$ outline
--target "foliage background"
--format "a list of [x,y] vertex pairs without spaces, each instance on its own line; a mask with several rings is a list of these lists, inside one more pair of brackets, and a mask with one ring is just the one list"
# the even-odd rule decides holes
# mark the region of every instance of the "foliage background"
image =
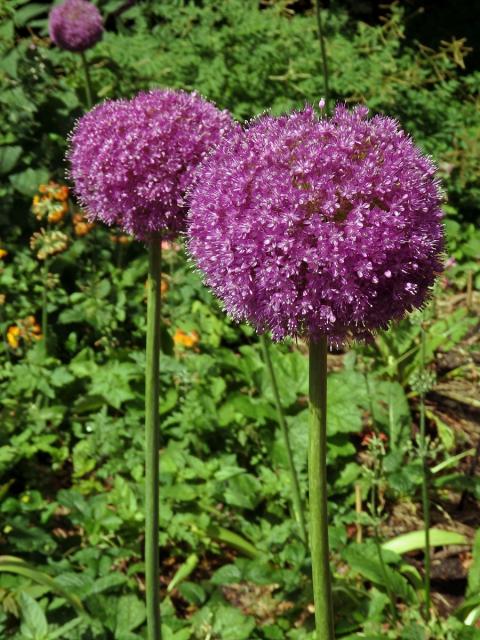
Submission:
[[[0,3],[0,247],[8,252],[0,266],[1,301],[0,550],[31,563],[21,576],[0,564],[0,636],[44,640],[56,638],[137,640],[144,635],[142,528],[144,318],[146,265],[143,247],[99,226],[80,236],[72,216],[79,213],[72,198],[68,215],[58,226],[68,238],[68,248],[51,259],[46,270],[29,246],[29,237],[40,227],[31,210],[32,199],[47,180],[66,182],[64,157],[68,133],[85,108],[82,70],[77,56],[53,48],[46,34],[49,4],[13,0]],[[429,629],[419,619],[421,554],[386,556],[399,604],[400,622],[390,618],[386,584],[378,568],[373,541],[376,526],[384,540],[422,526],[419,509],[420,465],[417,449],[418,379],[426,374],[418,352],[422,320],[427,323],[428,411],[432,469],[444,464],[433,479],[438,526],[466,534],[469,543],[456,550],[478,574],[478,550],[472,554],[480,487],[470,456],[454,460],[478,441],[478,321],[480,176],[479,59],[471,37],[474,15],[445,32],[418,13],[421,3],[394,3],[382,9],[373,3],[332,2],[325,14],[331,89],[336,100],[366,103],[373,111],[394,115],[436,161],[445,187],[449,267],[425,316],[406,320],[374,343],[330,357],[329,465],[331,529],[339,636],[346,638],[477,638],[478,632],[464,621],[480,605],[477,574],[464,571],[457,586],[466,605],[438,587],[435,618]],[[248,327],[230,324],[175,245],[166,250],[162,374],[161,530],[165,639],[311,638],[309,561],[289,512],[289,485],[284,447],[278,432],[272,394],[257,340]],[[111,0],[98,3],[108,26],[103,41],[87,54],[97,99],[129,96],[141,89],[165,85],[197,91],[244,121],[270,108],[275,113],[320,100],[324,89],[314,15],[308,2],[237,0],[173,0],[127,3]],[[284,344],[274,351],[274,358],[304,494],[306,490],[307,369],[304,345]],[[39,320],[45,291],[49,320],[49,356],[33,338],[11,348],[7,330],[32,315]],[[382,500],[376,519],[363,508],[364,543],[356,543],[355,483],[359,485],[365,505],[374,492]],[[467,511],[455,511],[464,490],[469,489]],[[473,306],[464,300],[468,280],[473,286]],[[167,588],[180,567],[185,579]],[[372,430],[388,439],[368,438]]]

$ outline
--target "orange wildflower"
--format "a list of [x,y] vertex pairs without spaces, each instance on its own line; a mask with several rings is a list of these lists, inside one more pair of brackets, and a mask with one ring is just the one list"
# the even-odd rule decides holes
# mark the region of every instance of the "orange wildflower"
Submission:
[[6,338],[9,345],[12,349],[17,349],[19,345],[20,332],[20,328],[15,325],[8,327]]
[[94,223],[89,222],[82,213],[75,213],[73,216],[74,231],[76,236],[81,237],[87,235],[91,230],[95,226]]
[[17,349],[20,344],[20,340],[27,342],[31,342],[34,340],[40,340],[42,337],[40,325],[36,321],[35,316],[31,315],[18,321],[18,324],[10,326],[8,329],[6,338],[9,345],[12,349]]
[[187,333],[180,329],[176,329],[175,333],[173,338],[175,345],[180,346],[187,348],[191,348],[195,347],[198,343],[200,339],[199,334],[195,331]]
[[56,223],[62,219],[68,210],[68,202],[69,188],[65,185],[60,185],[52,181],[47,184],[41,184],[39,187],[39,195],[34,196],[32,204],[32,210],[37,219],[42,221],[46,216],[49,222]]
[[8,255],[8,251],[4,249],[0,249],[0,260],[4,258]]

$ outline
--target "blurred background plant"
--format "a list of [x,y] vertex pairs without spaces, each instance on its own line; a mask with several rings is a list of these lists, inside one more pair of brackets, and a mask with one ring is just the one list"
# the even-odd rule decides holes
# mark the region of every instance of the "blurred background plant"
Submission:
[[[17,559],[0,558],[0,637],[16,639],[139,639],[144,633],[142,507],[144,319],[146,269],[141,246],[120,234],[90,224],[68,195],[64,159],[66,134],[84,110],[84,76],[76,56],[52,46],[47,35],[48,3],[14,0],[0,4],[0,324],[2,334],[0,378],[0,553]],[[478,529],[480,525],[478,311],[480,303],[480,176],[479,55],[471,26],[478,23],[472,3],[396,2],[382,8],[375,2],[332,2],[324,13],[332,99],[367,103],[371,110],[393,114],[438,163],[446,194],[447,266],[425,315],[425,349],[422,357],[420,319],[406,319],[371,343],[329,357],[329,466],[331,531],[338,636],[345,639],[460,640],[479,637],[480,606]],[[191,269],[180,246],[170,243],[163,248],[162,301],[164,305],[162,393],[162,592],[166,639],[309,639],[313,626],[308,557],[290,513],[288,458],[277,421],[274,393],[259,345],[249,329],[229,322]],[[313,6],[308,0],[149,1],[137,2],[98,1],[107,31],[88,56],[93,91],[100,98],[128,96],[145,87],[170,86],[198,91],[242,120],[270,108],[275,113],[321,99],[323,82]],[[304,345],[285,343],[272,353],[303,499],[306,495],[307,373]],[[418,440],[422,393],[417,382],[425,369],[431,374],[424,402],[431,503],[431,621],[423,622],[422,451]],[[41,328],[44,308],[49,330]],[[48,334],[48,353],[40,338]]]

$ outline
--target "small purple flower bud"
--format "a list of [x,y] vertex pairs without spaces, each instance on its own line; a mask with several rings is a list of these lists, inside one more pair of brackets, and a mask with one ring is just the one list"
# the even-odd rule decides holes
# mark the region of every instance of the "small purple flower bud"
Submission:
[[62,49],[74,52],[82,52],[92,47],[103,37],[103,24],[100,12],[94,4],[86,0],[67,0],[51,9],[49,17],[49,33],[53,42]]

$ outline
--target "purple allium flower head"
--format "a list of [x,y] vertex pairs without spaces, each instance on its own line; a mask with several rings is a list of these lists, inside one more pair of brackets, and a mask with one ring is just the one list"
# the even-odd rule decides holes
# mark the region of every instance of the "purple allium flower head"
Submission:
[[49,33],[52,40],[59,48],[74,52],[82,52],[92,47],[103,37],[103,24],[101,14],[95,5],[86,0],[67,0],[51,9],[49,17]]
[[172,237],[184,229],[186,220],[185,193],[190,184],[194,170],[210,151],[235,125],[228,111],[221,111],[197,94],[171,90],[155,90],[139,94],[131,100],[106,101],[93,109],[80,119],[71,135],[71,147],[68,155],[76,193],[90,220],[98,219],[110,225],[117,225],[139,238],[144,238],[153,232],[162,231],[165,238]]
[[198,170],[190,197],[189,228],[189,251],[205,275],[205,280],[235,319],[250,321],[260,333],[269,329],[277,341],[289,335],[316,338],[326,334],[334,345],[351,338],[369,338],[373,332],[425,302],[436,275],[442,270],[443,231],[440,208],[441,194],[433,165],[391,118],[376,116],[367,120],[368,108],[358,107],[351,112],[339,105],[331,118],[319,119],[311,108],[281,117],[266,115],[252,122],[245,132],[235,131],[223,141]]

